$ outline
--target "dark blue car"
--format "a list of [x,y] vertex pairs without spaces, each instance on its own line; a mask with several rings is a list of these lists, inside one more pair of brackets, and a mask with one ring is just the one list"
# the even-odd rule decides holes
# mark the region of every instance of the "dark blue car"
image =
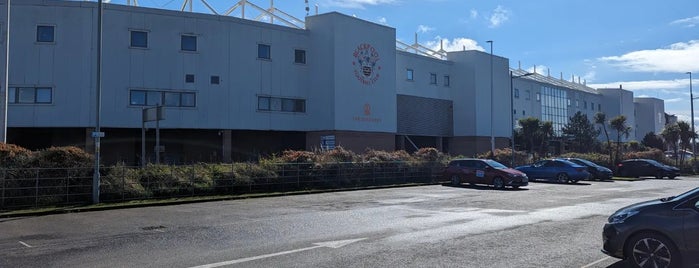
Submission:
[[591,175],[587,170],[587,168],[569,161],[561,159],[549,159],[536,162],[530,165],[516,167],[517,170],[524,172],[528,176],[530,180],[544,180],[553,181],[561,183],[577,183],[578,181],[588,179]]

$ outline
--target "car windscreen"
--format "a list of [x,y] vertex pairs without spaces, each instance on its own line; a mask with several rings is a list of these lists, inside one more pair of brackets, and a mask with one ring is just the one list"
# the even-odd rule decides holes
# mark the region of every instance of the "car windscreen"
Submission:
[[492,160],[485,160],[486,163],[492,167],[496,169],[505,169],[508,168],[504,165],[496,161]]
[[649,163],[655,166],[661,167],[665,166],[664,165],[654,160],[649,160],[651,159],[647,160],[645,160]]
[[699,187],[686,192],[671,198],[668,199],[671,200],[683,200],[686,198],[690,198],[699,194]]

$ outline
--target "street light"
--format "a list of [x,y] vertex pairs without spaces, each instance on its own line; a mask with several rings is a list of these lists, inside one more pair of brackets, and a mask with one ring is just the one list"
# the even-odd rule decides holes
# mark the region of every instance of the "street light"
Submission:
[[494,123],[493,112],[493,97],[494,99],[493,92],[493,41],[491,40],[485,41],[490,44],[490,131],[491,153],[491,157],[494,156],[495,145],[495,141],[493,127]]
[[102,62],[102,26],[103,0],[98,0],[97,29],[97,47],[96,80],[96,121],[95,130],[92,134],[94,141],[95,159],[93,177],[93,185],[92,198],[93,204],[99,203],[100,185],[100,173],[99,169],[100,165],[101,145],[101,138],[104,134],[101,130],[100,118],[101,110],[101,84],[102,72],[101,68]]
[[688,72],[685,74],[689,74],[690,90],[690,101],[692,132],[692,159],[694,160],[696,149],[695,134],[696,136],[695,128],[695,124],[693,103],[694,99],[692,91],[692,72]]
[[514,92],[513,81],[514,79],[529,76],[534,74],[536,73],[529,73],[529,72],[521,75],[517,75],[515,76],[511,70],[510,72],[510,76],[511,96],[511,107],[512,111],[510,112],[511,118],[511,129],[512,127],[511,134],[511,167],[514,167],[515,157],[515,145],[514,138],[515,134],[514,113]]

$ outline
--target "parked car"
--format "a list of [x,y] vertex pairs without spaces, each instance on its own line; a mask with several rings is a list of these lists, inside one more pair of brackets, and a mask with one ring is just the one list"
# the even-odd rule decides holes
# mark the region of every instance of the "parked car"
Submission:
[[591,161],[585,159],[577,158],[563,158],[569,161],[586,167],[588,171],[591,175],[589,179],[602,180],[607,180],[613,178],[613,171],[608,168],[597,164]]
[[635,267],[696,267],[699,263],[699,212],[699,187],[677,196],[639,203],[622,208],[610,216],[603,229],[603,247],[602,252],[614,257],[629,260],[629,263]]
[[590,174],[585,167],[563,159],[550,159],[546,160],[542,160],[529,165],[516,167],[516,169],[525,173],[532,180],[540,179],[559,182],[562,183],[576,183],[581,180],[589,178]]
[[624,177],[636,177],[653,176],[657,179],[661,179],[664,177],[671,179],[673,179],[679,175],[679,169],[671,166],[665,165],[654,160],[648,159],[630,159],[620,162],[617,166],[617,175]]
[[443,174],[444,178],[449,179],[452,185],[459,185],[463,183],[476,184],[483,184],[492,185],[497,189],[502,189],[508,186],[515,188],[528,185],[528,179],[527,175],[515,169],[509,168],[498,162],[493,160],[485,159],[465,158],[467,159],[457,159],[450,161]]

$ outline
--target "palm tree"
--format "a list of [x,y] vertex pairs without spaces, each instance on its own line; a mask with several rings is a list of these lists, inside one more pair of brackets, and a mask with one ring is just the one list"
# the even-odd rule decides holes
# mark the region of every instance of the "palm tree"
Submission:
[[679,160],[680,166],[684,161],[685,151],[691,146],[692,132],[689,125],[686,121],[678,121],[677,125],[679,129],[679,136],[680,142],[681,152],[679,156]]
[[545,146],[550,138],[552,137],[554,133],[553,126],[551,121],[545,121],[540,124],[539,130],[539,134],[541,138],[541,144],[540,146],[541,156],[545,156],[547,152],[547,147]]
[[526,118],[519,119],[518,123],[521,127],[521,131],[523,139],[527,141],[528,145],[529,153],[531,153],[533,149],[534,140],[536,136],[539,131],[540,125],[540,119],[533,117],[528,117]]
[[620,161],[621,145],[621,138],[623,134],[627,139],[630,133],[631,127],[626,124],[626,118],[624,115],[620,115],[610,120],[610,124],[611,128],[617,131],[617,143],[615,163],[617,163]]
[[606,126],[606,116],[603,112],[599,112],[595,114],[594,119],[594,120],[596,124],[600,124],[603,130],[607,140],[607,149],[609,153],[609,160],[611,165],[612,157],[611,142],[609,136]]
[[[678,126],[677,123],[673,123],[665,126],[660,135],[662,136],[665,141],[666,144],[672,149],[675,154],[675,156],[677,156],[678,150],[678,142],[680,138],[680,131]],[[676,163],[675,161],[676,166],[678,164],[677,159],[678,161],[677,157],[675,157]]]

